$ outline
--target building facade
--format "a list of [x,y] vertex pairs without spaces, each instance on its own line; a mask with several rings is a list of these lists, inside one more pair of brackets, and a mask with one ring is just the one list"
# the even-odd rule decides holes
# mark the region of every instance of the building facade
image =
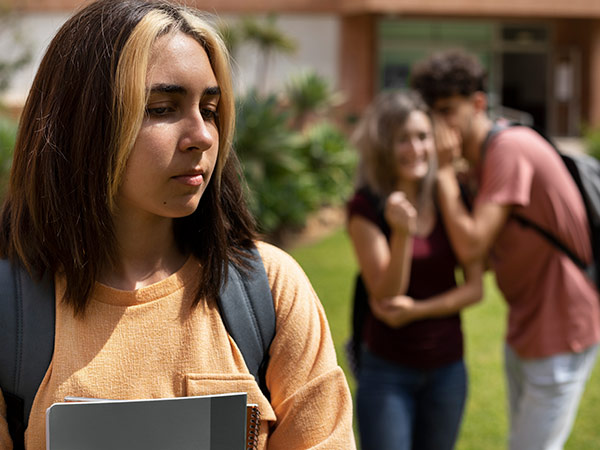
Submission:
[[[432,52],[444,49],[462,47],[478,55],[489,71],[490,102],[494,112],[532,122],[553,135],[572,136],[580,134],[582,125],[600,126],[600,0],[278,0],[186,0],[187,4],[212,12],[233,22],[242,15],[276,13],[279,27],[299,43],[299,49],[294,57],[280,57],[274,65],[270,87],[275,88],[285,83],[288,76],[299,69],[312,69],[328,79],[345,97],[345,113],[357,117],[379,90],[407,87],[411,65]],[[82,3],[74,0],[6,0],[23,14],[24,27],[35,35],[34,49],[38,59],[15,79],[12,99],[22,98],[45,46],[60,23]],[[259,81],[253,79],[256,54],[250,49],[243,49],[236,57],[238,64],[238,87],[244,90]]]

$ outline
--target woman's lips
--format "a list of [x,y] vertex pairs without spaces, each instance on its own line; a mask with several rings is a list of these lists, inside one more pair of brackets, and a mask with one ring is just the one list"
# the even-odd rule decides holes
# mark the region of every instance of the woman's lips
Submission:
[[203,174],[199,173],[192,174],[188,174],[180,175],[173,177],[174,180],[182,184],[190,186],[199,186],[204,183],[204,178]]

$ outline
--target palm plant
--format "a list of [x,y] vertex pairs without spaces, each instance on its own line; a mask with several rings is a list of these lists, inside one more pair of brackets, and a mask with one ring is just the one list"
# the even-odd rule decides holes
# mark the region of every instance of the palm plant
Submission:
[[276,26],[276,17],[270,14],[263,23],[257,21],[256,19],[248,17],[242,21],[242,27],[244,39],[256,45],[259,51],[259,58],[257,58],[256,73],[256,86],[261,94],[267,93],[268,83],[268,76],[271,59],[274,53],[293,54],[297,48],[297,44]]
[[8,181],[8,177],[12,161],[12,155],[17,133],[17,125],[15,121],[6,117],[0,116],[0,197],[4,196],[6,186]]
[[352,182],[357,161],[357,153],[350,145],[346,136],[333,123],[326,121],[321,121],[309,126],[302,135],[299,144],[299,152],[305,161],[305,170],[311,173],[314,180],[314,188],[319,193],[318,206],[337,206],[347,200],[353,188]]
[[587,152],[592,156],[596,157],[596,158],[600,159],[600,128],[589,128],[584,130],[584,138]]
[[341,100],[341,96],[333,91],[327,79],[321,76],[314,71],[303,71],[292,77],[286,85],[285,94],[293,115],[293,127],[298,130],[303,130],[311,116],[317,115],[338,104]]
[[0,92],[4,91],[9,85],[9,83],[14,73],[28,63],[31,59],[31,52],[29,48],[23,41],[23,37],[17,28],[18,22],[15,18],[14,13],[6,6],[0,4],[0,41],[11,44],[4,47],[11,50],[4,52],[0,57]]
[[230,55],[234,56],[236,52],[243,39],[243,36],[241,32],[238,28],[234,27],[228,23],[223,21],[219,21],[217,25],[217,29]]
[[288,128],[289,115],[279,107],[277,99],[274,95],[259,96],[253,91],[237,101],[236,131],[234,145],[242,163],[245,179],[250,188],[246,196],[251,210],[258,221],[261,231],[271,236],[287,226],[296,226],[301,224],[310,208],[300,186],[306,177],[306,172],[296,150],[294,133]]

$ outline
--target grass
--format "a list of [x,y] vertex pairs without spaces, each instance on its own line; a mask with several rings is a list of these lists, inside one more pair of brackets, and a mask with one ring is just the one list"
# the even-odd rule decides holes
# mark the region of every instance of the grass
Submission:
[[[502,358],[506,316],[506,307],[502,297],[496,286],[493,275],[489,272],[485,278],[485,297],[481,303],[463,312],[463,331],[465,335],[465,345],[466,361],[469,372],[469,396],[459,439],[456,448],[460,450],[498,450],[506,448],[507,420],[505,389]],[[321,300],[326,311],[340,364],[346,373],[351,388],[354,393],[355,382],[346,365],[343,346],[349,335],[352,293],[356,264],[351,246],[344,232],[340,230],[317,243],[294,249],[290,252],[304,268]],[[597,449],[600,445],[600,427],[596,418],[600,397],[600,364],[598,361],[583,397],[576,422],[565,450]]]

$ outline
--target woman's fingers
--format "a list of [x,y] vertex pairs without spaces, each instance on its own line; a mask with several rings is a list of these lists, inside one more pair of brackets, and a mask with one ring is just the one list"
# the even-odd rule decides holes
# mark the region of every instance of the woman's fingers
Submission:
[[384,212],[386,221],[391,228],[411,234],[415,232],[416,225],[417,211],[407,198],[403,192],[397,191],[390,194],[387,199]]

